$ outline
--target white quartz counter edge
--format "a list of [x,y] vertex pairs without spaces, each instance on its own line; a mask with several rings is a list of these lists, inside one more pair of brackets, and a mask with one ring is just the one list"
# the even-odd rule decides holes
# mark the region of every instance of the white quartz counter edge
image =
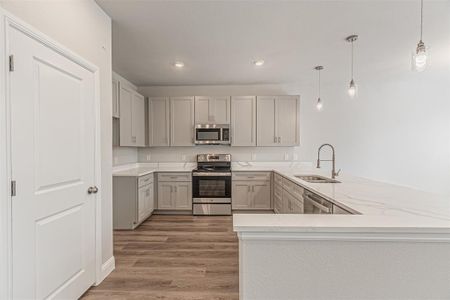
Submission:
[[138,177],[143,176],[157,172],[191,172],[195,168],[195,164],[191,163],[142,163],[140,164],[133,164],[118,166],[113,169],[113,176],[125,176]]

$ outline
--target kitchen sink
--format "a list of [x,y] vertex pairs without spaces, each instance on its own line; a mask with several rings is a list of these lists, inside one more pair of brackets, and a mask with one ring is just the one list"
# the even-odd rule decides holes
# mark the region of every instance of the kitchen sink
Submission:
[[340,181],[322,176],[316,175],[298,175],[294,176],[296,177],[307,182],[314,183],[340,183]]

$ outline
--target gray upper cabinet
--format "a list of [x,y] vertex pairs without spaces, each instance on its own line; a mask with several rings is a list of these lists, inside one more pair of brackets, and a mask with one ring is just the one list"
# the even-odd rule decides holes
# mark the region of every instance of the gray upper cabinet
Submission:
[[149,120],[148,119],[149,131],[149,145],[154,147],[159,146],[170,146],[170,102],[169,98],[165,97],[156,97],[154,98],[149,98],[149,110],[148,114]]
[[145,98],[126,85],[120,84],[119,86],[120,120],[120,146],[136,146],[141,147],[145,146]]
[[232,130],[231,139],[231,146],[256,146],[256,96],[238,96],[231,98],[231,132]]
[[257,96],[257,146],[295,146],[299,145],[299,111],[300,101],[298,96]]
[[230,96],[216,96],[212,97],[206,96],[195,96],[195,124],[230,124]]
[[175,97],[170,99],[170,118],[171,120],[170,124],[171,132],[170,136],[171,146],[194,146],[194,97]]
[[146,146],[145,135],[145,130],[146,126],[145,119],[145,97],[135,92],[132,96],[132,137],[135,146],[143,147]]

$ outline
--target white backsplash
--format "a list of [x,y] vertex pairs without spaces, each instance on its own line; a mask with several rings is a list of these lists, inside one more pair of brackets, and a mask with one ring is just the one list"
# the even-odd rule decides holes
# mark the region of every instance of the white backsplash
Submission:
[[137,148],[129,147],[113,147],[113,166],[125,165],[128,164],[137,163],[138,161],[138,150]]
[[277,161],[279,162],[284,161],[300,161],[299,147],[241,147],[219,146],[201,146],[189,147],[170,147],[143,148],[138,150],[138,161],[142,163],[145,162],[192,162],[196,161],[196,155],[204,153],[228,153],[232,155],[232,160],[245,162],[252,161],[260,162]]

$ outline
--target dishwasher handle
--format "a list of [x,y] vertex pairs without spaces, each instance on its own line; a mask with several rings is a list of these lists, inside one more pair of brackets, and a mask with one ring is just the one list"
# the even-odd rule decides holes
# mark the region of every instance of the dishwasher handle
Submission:
[[[310,204],[314,206],[320,210],[322,212],[326,214],[331,214],[332,212],[332,204],[331,207],[328,207],[320,203],[319,204],[319,199],[314,199],[317,197],[314,197],[315,195],[308,193],[305,194],[306,198]],[[323,199],[324,201],[328,202],[327,200]]]

